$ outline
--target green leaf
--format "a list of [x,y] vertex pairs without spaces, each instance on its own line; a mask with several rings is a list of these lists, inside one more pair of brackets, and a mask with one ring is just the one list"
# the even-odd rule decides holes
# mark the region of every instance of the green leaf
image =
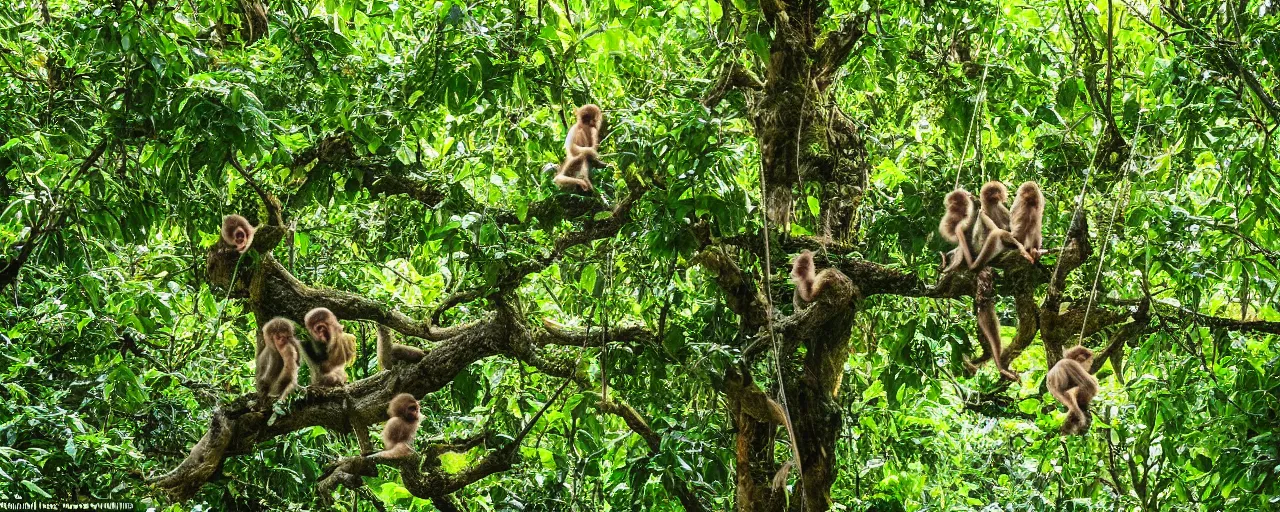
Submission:
[[53,497],[36,484],[28,480],[23,480],[19,482],[19,483],[32,492],[38,495],[43,498],[47,499],[51,499]]

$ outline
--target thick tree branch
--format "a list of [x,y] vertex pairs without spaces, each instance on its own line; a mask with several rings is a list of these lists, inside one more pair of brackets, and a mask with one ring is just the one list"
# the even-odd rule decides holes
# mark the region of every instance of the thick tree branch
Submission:
[[614,326],[609,329],[607,333],[601,328],[587,329],[562,325],[548,319],[544,319],[544,332],[535,333],[534,343],[538,345],[556,345],[580,347],[599,347],[603,345],[607,334],[607,342],[631,342],[654,343],[654,334],[642,325],[630,325]]
[[768,395],[763,392],[755,382],[736,370],[731,368],[727,371],[724,381],[724,392],[732,404],[730,408],[739,409],[759,421],[767,422],[776,425],[786,425],[786,416],[780,405]]
[[723,65],[715,84],[705,94],[701,102],[707,109],[713,109],[731,92],[742,89],[753,90],[760,90],[764,88],[764,83],[753,73],[736,61],[729,61]]
[[726,296],[726,303],[730,309],[740,317],[744,333],[753,333],[766,324],[768,314],[765,297],[759,292],[753,279],[748,275],[719,247],[708,247],[692,259],[694,263],[700,265],[713,277]]
[[[407,165],[394,158],[357,154],[348,134],[339,133],[321,139],[298,154],[293,163],[293,169],[302,169],[309,166],[308,181],[314,181],[333,173],[348,175],[357,170],[363,186],[373,194],[384,196],[405,196],[433,209],[448,200],[455,210],[481,212],[500,225],[520,224],[532,220],[547,224],[594,214],[605,210],[604,204],[595,196],[586,197],[573,194],[558,193],[530,205],[523,217],[510,210],[483,205],[458,187],[450,187],[447,177],[433,174],[417,165]],[[417,173],[426,178],[415,177]]]
[[[253,394],[245,395],[216,410],[209,429],[184,462],[169,472],[151,480],[154,485],[179,501],[191,498],[215,473],[228,456],[251,453],[255,446],[269,439],[314,426],[340,432],[350,431],[353,425],[371,425],[385,421],[385,409],[392,396],[407,392],[418,398],[441,389],[469,364],[497,354],[511,346],[521,330],[510,313],[499,311],[493,319],[458,329],[455,336],[440,343],[417,364],[398,367],[352,383],[340,389],[319,391],[306,387],[292,403],[289,412],[268,426],[269,409],[263,410]],[[481,478],[511,468],[518,439],[460,474],[423,473],[417,483],[415,495],[428,497],[445,495]],[[324,484],[330,487],[368,473],[368,468],[348,461],[339,471],[334,471]],[[406,473],[406,487],[411,484]]]
[[424,456],[429,457],[437,457],[449,452],[462,453],[493,439],[496,433],[490,430],[484,430],[468,436],[451,439],[445,439],[429,442],[423,450]]
[[835,74],[848,60],[857,44],[866,33],[866,25],[869,19],[869,13],[862,13],[843,21],[838,29],[828,33],[825,40],[818,47],[816,60],[813,72],[816,80],[821,84],[819,88],[824,89],[832,83]]

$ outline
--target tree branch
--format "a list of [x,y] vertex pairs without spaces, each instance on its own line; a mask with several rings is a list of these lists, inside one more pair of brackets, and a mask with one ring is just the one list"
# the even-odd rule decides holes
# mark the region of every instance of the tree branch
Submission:
[[1151,305],[1155,311],[1155,315],[1175,325],[1185,326],[1192,325],[1203,325],[1212,329],[1246,333],[1280,334],[1280,322],[1256,320],[1246,321],[1208,315],[1163,302],[1155,301]]
[[863,13],[843,21],[839,28],[828,33],[825,40],[818,46],[815,66],[813,71],[815,81],[825,85],[820,88],[825,89],[832,81],[836,73],[848,60],[857,44],[866,33],[865,27],[869,19],[869,13]]
[[[614,415],[624,420],[630,429],[642,438],[649,448],[651,456],[659,454],[661,446],[661,436],[651,428],[648,422],[644,420],[636,410],[625,402],[607,400],[595,393],[587,393],[596,398],[597,407],[603,412]],[[691,490],[685,479],[679,477],[671,470],[671,480],[663,480],[669,492],[675,494],[687,512],[702,512],[708,509],[704,505]]]

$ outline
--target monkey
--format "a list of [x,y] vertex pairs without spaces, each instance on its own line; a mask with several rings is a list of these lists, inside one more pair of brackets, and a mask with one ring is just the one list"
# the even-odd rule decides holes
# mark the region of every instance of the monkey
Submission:
[[277,396],[281,399],[287,397],[297,384],[299,365],[299,342],[295,336],[295,323],[283,317],[276,317],[261,326],[261,336],[257,343],[255,367],[255,386],[259,394],[266,396]]
[[[1005,205],[1005,201],[1009,200],[1009,189],[1005,188],[1005,184],[992,179],[991,182],[983,183],[982,190],[978,192],[978,200],[979,204],[978,217],[974,222],[972,236],[970,240],[974,247],[978,247],[978,255],[974,256],[974,260],[982,261],[982,265],[973,261],[969,261],[969,270],[976,270],[1003,250],[1005,246],[997,246],[997,242],[988,242],[991,237],[1005,241],[1011,237],[1000,232],[1009,232],[1009,210]],[[988,243],[993,246],[988,252]]]
[[977,213],[973,205],[972,195],[962,188],[958,188],[946,195],[944,202],[946,209],[939,225],[939,232],[945,241],[957,246],[949,253],[951,261],[948,266],[948,255],[943,255],[943,272],[950,272],[956,270],[962,262],[967,265],[972,263],[972,254],[968,242],[969,236],[976,220]]
[[981,209],[1000,229],[1009,230],[1011,223],[1010,212],[1005,205],[1008,198],[1008,190],[1002,182],[993,180],[986,183],[980,189],[979,197]]
[[400,458],[410,455],[413,451],[411,445],[421,421],[419,403],[410,393],[402,393],[397,395],[390,401],[387,411],[389,418],[381,435],[384,442],[384,450],[373,455],[389,459]]
[[423,350],[406,345],[394,343],[392,330],[382,325],[377,326],[377,355],[380,367],[384,369],[389,369],[397,364],[406,363],[415,363],[421,360],[426,354]]
[[311,343],[303,345],[303,356],[311,370],[311,384],[325,387],[341,386],[346,383],[347,377],[344,367],[355,359],[355,341],[353,336],[344,332],[335,315],[328,308],[318,307],[308,312],[304,319],[304,324],[313,338]]
[[1069,348],[1064,355],[1046,375],[1046,385],[1052,396],[1067,407],[1067,416],[1059,431],[1065,435],[1082,434],[1088,430],[1093,417],[1089,411],[1090,403],[1098,391],[1098,381],[1088,370],[1092,365],[1093,351],[1083,346]]
[[254,234],[256,230],[244,217],[236,214],[232,214],[224,217],[221,233],[222,240],[232,247],[239,253],[243,253],[251,246]]
[[793,304],[797,311],[813,303],[819,294],[827,284],[836,278],[834,274],[840,271],[831,268],[815,273],[814,255],[811,251],[805,250],[795,258],[791,274],[791,278],[796,287],[793,297]]
[[1024,255],[1034,263],[1044,254],[1042,235],[1042,226],[1045,201],[1040,188],[1035,181],[1026,181],[1019,186],[1013,204],[1011,226],[1012,236],[1021,242],[1024,248]]
[[586,104],[576,110],[576,122],[570,129],[565,141],[566,159],[562,164],[553,180],[561,189],[570,189],[576,186],[583,192],[591,192],[590,169],[593,164],[604,165],[599,159],[597,150],[599,143],[599,129],[603,121],[603,113],[596,104]]

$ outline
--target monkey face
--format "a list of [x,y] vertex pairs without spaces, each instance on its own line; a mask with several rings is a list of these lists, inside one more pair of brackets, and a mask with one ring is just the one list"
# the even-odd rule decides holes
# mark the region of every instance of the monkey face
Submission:
[[1068,350],[1064,355],[1064,357],[1075,360],[1083,364],[1091,364],[1093,357],[1093,351],[1083,346],[1076,346]]
[[1038,186],[1033,182],[1028,182],[1020,186],[1018,192],[1019,200],[1025,202],[1031,206],[1037,206],[1039,202],[1039,193]]
[[292,333],[275,333],[271,338],[273,343],[277,350],[281,350],[291,345],[294,340]]
[[418,403],[414,402],[405,407],[401,415],[406,421],[415,422],[419,420],[420,412],[420,407]]
[[602,115],[601,109],[597,105],[591,104],[587,104],[578,109],[578,121],[593,128],[598,128]]
[[276,344],[278,339],[283,338],[287,341],[288,339],[292,339],[294,334],[294,324],[286,318],[280,317],[276,317],[262,326],[262,334],[264,339]]
[[321,307],[315,308],[308,312],[304,319],[304,323],[312,337],[327,344],[338,338],[343,331],[334,314],[326,308]]
[[409,422],[414,422],[418,421],[420,413],[420,407],[418,401],[410,394],[406,393],[402,393],[393,398],[388,409],[388,416],[401,418]]

